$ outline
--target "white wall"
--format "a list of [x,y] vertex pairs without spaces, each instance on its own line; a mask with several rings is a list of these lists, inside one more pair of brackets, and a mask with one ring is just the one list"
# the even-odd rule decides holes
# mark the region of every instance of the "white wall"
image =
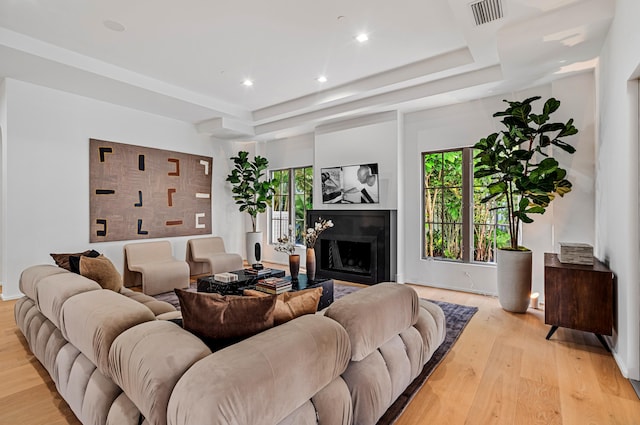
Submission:
[[[214,157],[213,172],[212,203],[213,233],[222,235],[233,250],[238,244],[234,242],[243,231],[238,224],[237,213],[229,212],[230,190],[220,183],[229,170],[228,157],[234,145],[228,142],[213,141],[207,136],[197,134],[194,125],[14,80],[6,80],[6,101],[7,123],[3,146],[5,150],[2,173],[7,178],[6,191],[2,193],[2,203],[6,210],[6,220],[1,230],[2,244],[10,248],[1,257],[1,276],[4,300],[19,296],[18,281],[21,271],[31,265],[45,263],[54,264],[48,253],[55,252],[76,252],[92,248],[104,253],[122,272],[123,264],[122,246],[125,242],[89,244],[89,137]],[[171,239],[174,255],[178,258],[184,258],[187,237]]]
[[597,254],[607,260],[616,277],[616,310],[615,331],[612,340],[615,345],[614,355],[624,375],[636,380],[640,379],[640,282],[639,260],[640,256],[638,224],[639,217],[638,152],[638,83],[640,60],[640,33],[637,29],[637,19],[640,14],[640,3],[636,0],[617,0],[616,13],[601,53],[598,83],[599,135],[597,170],[597,198],[596,209],[597,231]]
[[404,172],[402,176],[406,203],[403,216],[405,231],[404,254],[400,261],[404,261],[405,280],[409,282],[475,292],[493,294],[497,293],[495,265],[463,264],[454,262],[422,259],[422,176],[421,153],[431,151],[471,146],[481,138],[502,128],[502,124],[491,115],[496,111],[505,109],[504,99],[516,100],[537,95],[541,96],[540,104],[549,97],[554,96],[563,102],[556,119],[563,120],[573,117],[580,134],[569,141],[579,150],[574,156],[559,155],[559,160],[563,166],[570,168],[569,177],[574,183],[574,190],[564,198],[554,201],[544,216],[534,216],[535,223],[524,226],[522,244],[534,251],[533,291],[543,293],[543,253],[556,251],[559,241],[578,241],[593,244],[594,240],[594,119],[594,76],[590,73],[560,80],[551,85],[547,85],[520,92],[477,100],[471,102],[407,114],[404,118]]
[[[392,210],[397,209],[397,191],[398,181],[397,158],[399,138],[398,120],[396,112],[390,112],[365,117],[358,119],[320,127],[316,131],[314,149],[314,209],[369,209]],[[378,163],[379,170],[378,174],[380,202],[376,204],[323,204],[321,194],[321,181],[320,174],[322,168],[363,164]]]
[[5,196],[7,180],[6,173],[6,137],[7,119],[6,96],[6,82],[4,79],[0,81],[0,285],[3,285],[3,294],[6,290],[4,284],[5,280],[4,275],[7,263],[3,260],[6,252],[6,238],[4,237],[6,226],[6,213],[7,205]]

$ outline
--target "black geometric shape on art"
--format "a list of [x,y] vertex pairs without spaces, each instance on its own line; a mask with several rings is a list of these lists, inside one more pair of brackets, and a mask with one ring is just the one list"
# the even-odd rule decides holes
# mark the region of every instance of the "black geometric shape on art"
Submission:
[[99,147],[99,150],[100,162],[105,162],[105,153],[113,153],[113,149],[110,147]]
[[258,262],[260,262],[261,256],[261,245],[258,241],[257,243],[255,243],[254,251],[256,260]]
[[115,194],[115,190],[100,189],[96,189],[96,195],[106,195]]
[[97,230],[97,236],[102,237],[106,236],[107,232],[107,220],[105,219],[96,219],[96,224],[98,225],[102,225],[103,227],[103,229],[101,230]]
[[142,230],[142,219],[138,219],[137,226],[138,229],[137,232],[140,235],[147,235],[148,233],[148,231]]
[[134,207],[142,207],[143,205],[142,191],[138,191],[139,202],[134,204]]
[[138,167],[140,171],[144,171],[145,169],[145,157],[143,154],[139,154],[141,155],[138,155]]

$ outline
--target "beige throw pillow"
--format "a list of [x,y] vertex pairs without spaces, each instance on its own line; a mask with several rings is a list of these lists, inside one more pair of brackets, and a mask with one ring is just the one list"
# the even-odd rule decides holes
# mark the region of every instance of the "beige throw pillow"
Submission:
[[[286,292],[278,295],[274,315],[275,325],[279,325],[305,314],[314,314],[317,310],[320,299],[323,291],[322,287],[293,292]],[[244,290],[243,293],[246,296],[262,297],[271,295],[255,290]]]
[[121,276],[111,261],[102,255],[95,258],[81,256],[79,264],[80,274],[95,281],[103,288],[119,292],[123,285]]

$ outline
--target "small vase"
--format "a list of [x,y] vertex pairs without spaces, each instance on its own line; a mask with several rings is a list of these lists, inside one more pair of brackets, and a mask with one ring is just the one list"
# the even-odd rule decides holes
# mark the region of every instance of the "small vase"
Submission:
[[316,263],[315,248],[307,248],[306,253],[306,272],[308,280],[315,281],[316,269]]
[[298,277],[300,265],[300,255],[298,254],[293,254],[289,255],[289,262],[290,274],[293,281],[298,280]]

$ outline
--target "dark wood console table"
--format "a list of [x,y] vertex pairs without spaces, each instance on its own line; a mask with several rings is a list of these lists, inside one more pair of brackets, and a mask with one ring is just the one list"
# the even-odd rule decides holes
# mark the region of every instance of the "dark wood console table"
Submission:
[[601,335],[612,335],[613,319],[613,272],[598,260],[594,259],[594,265],[582,265],[562,263],[558,260],[557,254],[544,253],[545,265],[545,324],[553,325],[546,337],[547,341],[559,327],[564,327],[594,333],[606,350],[611,351]]

